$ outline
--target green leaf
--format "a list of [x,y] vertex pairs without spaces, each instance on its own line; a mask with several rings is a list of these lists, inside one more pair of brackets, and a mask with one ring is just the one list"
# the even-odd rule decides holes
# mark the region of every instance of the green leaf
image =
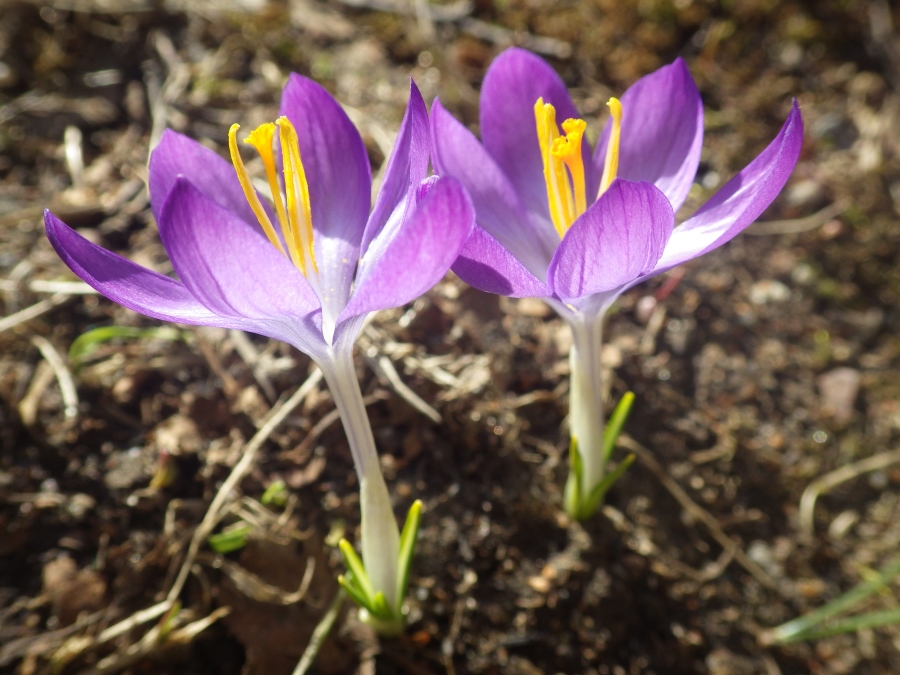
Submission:
[[422,503],[418,498],[413,503],[409,510],[400,538],[400,542],[398,564],[399,572],[397,594],[398,612],[406,595],[413,556],[420,526]]
[[790,621],[764,633],[762,638],[766,644],[786,644],[844,632],[866,626],[881,625],[888,622],[871,624],[859,623],[869,616],[869,621],[884,621],[885,612],[876,612],[871,615],[864,615],[837,620],[826,626],[821,626],[838,615],[860,604],[870,596],[880,591],[900,573],[900,555],[890,560],[886,566],[881,569],[876,577],[860,584],[816,610],[806,615]]
[[140,338],[174,340],[184,339],[189,333],[170,327],[143,328],[122,326],[106,326],[90,330],[82,334],[75,339],[70,347],[68,354],[70,361],[77,363],[87,358],[102,343],[118,338]]
[[362,561],[351,544],[345,539],[341,539],[338,545],[347,567],[352,577],[358,588],[365,596],[368,599],[364,606],[368,606],[372,604],[373,594],[373,590]]
[[168,611],[164,614],[160,623],[158,638],[158,642],[162,643],[175,626],[175,620],[181,611],[182,607],[181,601],[176,600]]
[[388,604],[385,596],[382,591],[378,591],[373,598],[372,606],[368,608],[372,615],[379,619],[386,621],[394,621],[396,618],[394,611]]
[[630,413],[635,397],[634,393],[629,391],[624,394],[614,410],[604,431],[603,448],[603,466],[609,463],[615,444]]
[[591,516],[595,513],[608,491],[612,486],[634,462],[636,458],[635,454],[630,454],[618,464],[615,469],[604,477],[592,490],[582,506],[582,518],[586,518]]
[[285,483],[281,480],[277,480],[270,484],[263,494],[260,500],[263,505],[273,505],[281,507],[287,503],[288,493]]
[[573,518],[580,519],[581,503],[581,488],[583,468],[576,437],[572,437],[570,441],[569,456],[569,460],[570,470],[565,487],[564,494],[564,505],[567,513]]
[[250,525],[242,522],[231,527],[220,533],[210,535],[207,540],[211,548],[217,553],[228,553],[243,548],[247,543],[247,539],[252,529]]
[[356,579],[352,576],[339,575],[338,582],[347,594],[358,606],[366,609],[371,612],[372,610],[370,601],[360,589],[357,584]]
[[791,638],[780,641],[783,644],[805,640],[818,639],[855,631],[865,628],[873,628],[900,623],[900,608],[878,611],[840,619],[818,627],[811,627],[801,633],[795,634]]

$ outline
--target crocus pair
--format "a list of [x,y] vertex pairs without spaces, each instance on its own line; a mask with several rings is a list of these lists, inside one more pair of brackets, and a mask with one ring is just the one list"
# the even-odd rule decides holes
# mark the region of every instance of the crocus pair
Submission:
[[[430,121],[415,85],[380,191],[369,214],[370,169],[360,137],[339,106],[319,85],[293,74],[286,86],[279,121],[253,131],[246,140],[261,154],[273,204],[257,195],[238,152],[235,127],[229,137],[233,167],[195,142],[168,131],[150,158],[150,193],[161,237],[180,282],[140,267],[85,240],[48,212],[45,217],[48,236],[65,263],[100,293],[138,312],[170,321],[244,329],[288,342],[312,356],[324,372],[347,432],[361,488],[362,563],[347,544],[341,546],[353,576],[344,586],[386,632],[397,631],[415,528],[397,529],[353,367],[352,348],[367,312],[404,304],[429,289],[450,268],[475,288],[514,297],[540,297],[548,302],[572,328],[570,415],[572,471],[567,486],[566,510],[581,519],[593,512],[615,475],[607,471],[611,440],[604,430],[600,353],[603,315],[621,293],[638,283],[724,244],[757,218],[783,187],[798,157],[803,128],[796,103],[776,139],[693,216],[676,228],[674,214],[685,200],[698,168],[704,113],[697,88],[681,59],[641,79],[610,105],[611,115],[593,152],[563,82],[547,64],[528,52],[513,48],[498,56],[486,75],[481,96],[481,143],[435,100]],[[437,177],[427,178],[430,146]]]
[[620,98],[608,101],[611,114],[593,151],[584,136],[585,128],[558,74],[539,57],[520,49],[509,49],[493,61],[483,82],[480,103],[481,143],[436,101],[432,108],[433,162],[438,175],[455,177],[467,188],[475,206],[477,225],[452,269],[466,282],[480,290],[512,297],[541,297],[568,323],[572,330],[570,406],[571,468],[565,503],[570,514],[581,519],[593,513],[610,483],[607,464],[613,438],[604,433],[601,352],[603,316],[615,299],[632,286],[723,245],[752,223],[778,195],[798,160],[804,128],[796,101],[782,128],[771,144],[692,216],[675,228],[675,214],[685,201],[698,168],[703,136],[703,107],[698,90],[682,59],[638,80]]
[[[319,85],[295,73],[284,88],[279,119],[254,130],[245,140],[260,154],[272,201],[258,196],[237,146],[237,124],[228,133],[232,164],[185,136],[167,130],[151,155],[149,168],[151,205],[163,244],[180,281],[139,266],[90,242],[46,211],[45,227],[53,247],[72,270],[101,294],[139,313],[173,322],[241,329],[287,342],[311,356],[323,371],[346,431],[360,485],[362,562],[348,544],[341,545],[352,574],[343,581],[348,592],[369,611],[371,621],[383,632],[397,632],[402,626],[401,608],[416,527],[406,528],[401,541],[354,368],[352,349],[368,313],[402,305],[420,296],[444,276],[473,229],[474,215],[469,197],[455,178],[427,178],[430,142],[427,109],[415,85],[411,84],[409,103],[371,212],[371,170],[363,140],[338,103]],[[418,503],[407,522],[417,522]]]

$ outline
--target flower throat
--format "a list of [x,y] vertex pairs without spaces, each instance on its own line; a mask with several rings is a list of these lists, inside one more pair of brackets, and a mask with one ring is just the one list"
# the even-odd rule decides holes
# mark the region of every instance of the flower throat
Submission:
[[[582,154],[582,138],[587,125],[582,119],[567,119],[561,124],[564,135],[559,133],[554,106],[539,98],[534,107],[536,126],[542,159],[551,219],[558,234],[562,238],[574,221],[587,209],[585,175]],[[604,168],[597,197],[603,194],[615,179],[617,175],[621,130],[622,107],[619,99],[612,97],[607,104],[611,111],[613,123],[604,163]]]

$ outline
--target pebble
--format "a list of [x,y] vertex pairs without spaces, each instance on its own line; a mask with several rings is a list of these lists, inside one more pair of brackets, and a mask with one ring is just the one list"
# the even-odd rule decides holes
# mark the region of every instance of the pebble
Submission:
[[845,367],[840,367],[821,375],[816,379],[820,392],[823,412],[832,416],[837,423],[844,424],[852,418],[854,405],[859,392],[861,376],[859,371],[853,368]]

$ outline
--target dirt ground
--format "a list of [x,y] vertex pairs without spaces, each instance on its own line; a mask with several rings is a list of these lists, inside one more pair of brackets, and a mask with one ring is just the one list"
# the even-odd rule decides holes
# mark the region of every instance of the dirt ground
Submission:
[[[158,324],[85,292],[55,255],[43,234],[41,212],[48,207],[87,236],[143,264],[170,272],[149,208],[145,183],[148,148],[168,126],[223,152],[230,124],[253,125],[274,118],[281,86],[290,70],[314,77],[331,90],[361,128],[376,172],[386,157],[406,102],[409,76],[475,129],[479,84],[492,57],[512,43],[535,50],[559,69],[595,134],[603,120],[605,99],[677,56],[685,57],[707,107],[702,165],[685,214],[749,161],[774,136],[796,96],[807,124],[803,155],[785,191],[756,226],[722,249],[626,294],[607,321],[611,401],[630,389],[638,399],[621,448],[639,459],[611,492],[602,513],[584,524],[569,523],[559,507],[566,473],[567,329],[541,302],[500,299],[470,289],[452,275],[416,304],[378,315],[359,343],[359,373],[398,517],[419,497],[426,506],[411,583],[409,631],[397,640],[379,640],[344,607],[311,673],[887,674],[900,672],[900,627],[877,628],[785,647],[765,646],[761,632],[819,606],[860,582],[896,553],[900,539],[899,458],[900,388],[900,11],[884,0],[710,0],[572,1],[240,0],[75,0],[0,4],[0,673],[291,673],[336,592],[337,538],[357,532],[358,501],[349,450],[327,391],[304,354],[255,336]],[[813,480],[875,455],[886,458],[878,471],[856,471],[819,497],[811,519],[799,500]],[[135,329],[89,345],[78,359],[66,354],[79,335],[107,325]],[[233,490],[219,488],[262,428],[248,472]],[[859,610],[895,608],[897,587],[889,587]],[[274,429],[263,427],[277,411],[290,412]],[[203,522],[217,493],[221,508]]]

